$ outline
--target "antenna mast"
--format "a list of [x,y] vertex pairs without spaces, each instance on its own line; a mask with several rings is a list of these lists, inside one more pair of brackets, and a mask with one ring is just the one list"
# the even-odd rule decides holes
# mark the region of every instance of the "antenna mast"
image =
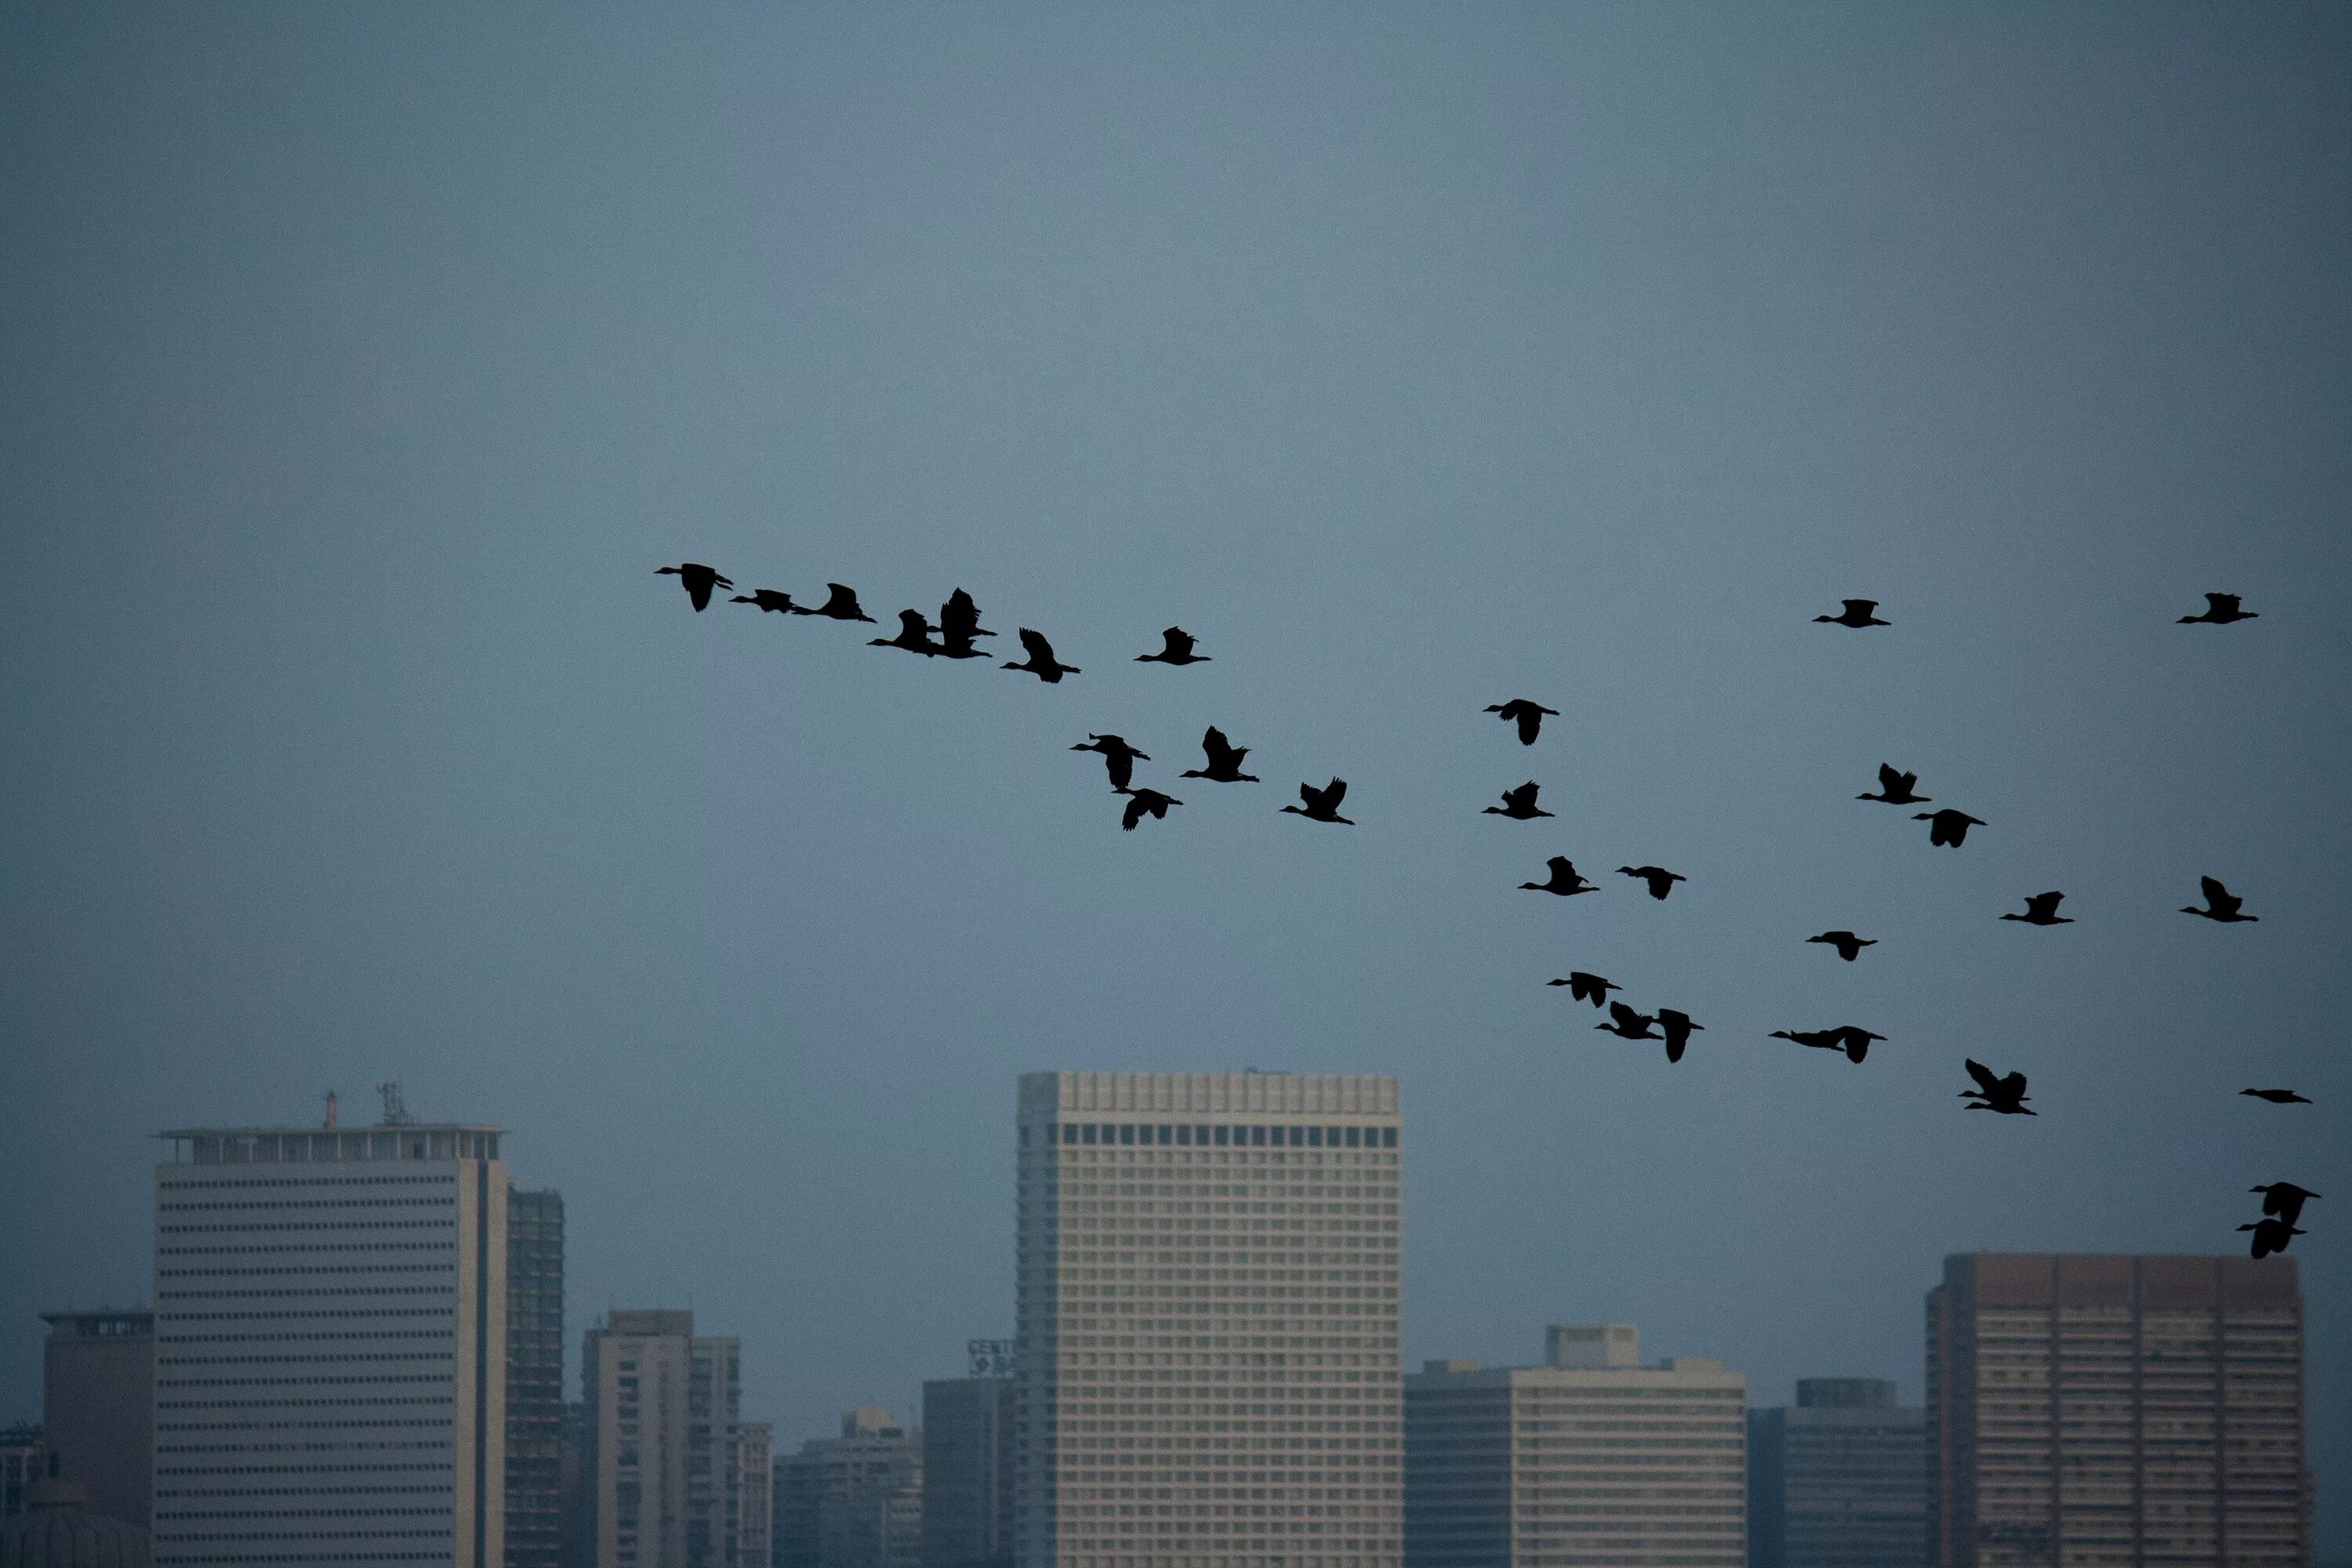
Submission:
[[374,1086],[383,1099],[383,1126],[402,1126],[414,1124],[414,1120],[404,1104],[400,1084],[395,1081],[384,1081]]

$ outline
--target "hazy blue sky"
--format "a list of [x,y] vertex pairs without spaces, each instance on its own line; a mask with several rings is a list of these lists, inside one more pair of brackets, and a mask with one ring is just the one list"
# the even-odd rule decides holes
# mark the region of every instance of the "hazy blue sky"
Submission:
[[[1801,1374],[1921,1375],[1921,1300],[1949,1250],[2234,1251],[2257,1180],[2305,1184],[2312,1451],[2330,1549],[2352,1545],[2352,1140],[2347,1140],[2352,637],[2352,7],[2121,5],[8,6],[0,12],[0,1021],[7,1048],[0,1281],[0,1418],[37,1409],[39,1309],[146,1297],[154,1129],[311,1120],[331,1087],[362,1117],[388,1077],[423,1116],[502,1123],[514,1175],[567,1196],[573,1336],[607,1305],[685,1304],[745,1345],[746,1407],[793,1440],[959,1368],[963,1339],[1010,1331],[1013,1075],[1053,1067],[1394,1071],[1408,1111],[1405,1355],[1535,1360],[1547,1321],[1637,1320],[1649,1354],[1722,1354],[1771,1404]],[[843,580],[881,617],[971,588],[993,628],[1041,627],[1084,673],[1060,685],[862,646],[868,630],[722,605],[699,617],[655,566],[686,558],[804,596]],[[1266,783],[1175,788],[1186,805],[1125,835],[1086,733],[1125,733],[1167,784],[1215,721]],[[1706,1024],[1685,1063],[1605,1037],[1546,979],[1579,965]],[[1884,760],[1990,824],[1955,853],[1899,810],[1853,801]],[[2029,1072],[2039,1120],[1963,1114],[1964,1056]],[[1765,1035],[1853,1020],[1892,1037],[1862,1068]],[[1300,779],[1349,778],[1350,830],[1276,814]],[[2263,923],[2221,928],[2179,915],[2204,872],[2226,879]],[[1557,852],[1600,874],[1601,895],[1559,901],[1515,890]],[[1532,751],[1480,709],[1523,694],[1564,710]],[[1130,663],[1175,621],[1215,660],[1184,670]],[[2205,589],[2242,591],[2259,621],[2179,627]],[[1478,813],[1529,776],[1559,817],[1518,825]],[[2042,931],[1994,919],[2053,887],[2078,924]],[[1891,630],[1814,626],[1846,594],[1882,599]],[[1631,860],[1690,877],[1664,905],[1607,869]],[[1842,924],[1882,940],[1853,966],[1801,939]],[[2274,1110],[2234,1091],[2276,1082],[2320,1103]]]

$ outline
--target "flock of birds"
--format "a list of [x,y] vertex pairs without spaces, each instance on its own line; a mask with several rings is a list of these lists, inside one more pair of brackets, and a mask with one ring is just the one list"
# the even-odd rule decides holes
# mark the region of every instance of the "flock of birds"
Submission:
[[[1609,1015],[1597,1029],[1628,1040],[1662,1041],[1668,1063],[1682,1061],[1693,1035],[1706,1027],[1682,1010],[1662,1005],[1646,1014],[1608,994],[1624,988],[1599,974],[1577,970],[1547,983]],[[869,638],[870,645],[955,660],[990,657],[976,640],[999,635],[980,626],[980,610],[961,586],[940,606],[936,623],[916,608],[900,611],[896,637]],[[1124,799],[1120,827],[1129,831],[1186,803],[1160,790],[1135,784],[1135,763],[1153,760],[1119,734],[1092,732],[1069,749],[1100,755],[1114,795]],[[2289,1247],[2305,1201],[2321,1195],[2286,1181],[2252,1187],[2263,1195],[2262,1218],[2238,1228],[2252,1235],[2251,1255],[2259,1259]],[[1960,1091],[1967,1109],[2033,1117],[2023,1071],[2002,1074],[1970,1058],[1963,1064],[1975,1087]],[[823,605],[798,604],[787,594],[764,587],[730,599],[764,611],[874,624],[849,586],[831,582]],[[1202,738],[1204,764],[1179,776],[1221,784],[1262,782],[1241,769],[1248,752],[1213,724]],[[1843,1054],[1858,1066],[1885,1037],[1854,1024],[1820,1029],[1772,1031],[1770,1037]],[[1026,658],[1000,665],[1052,685],[1084,671],[1060,661],[1045,636],[1024,626],[1016,634]],[[1325,785],[1300,783],[1297,802],[1278,808],[1316,823],[1353,826],[1340,812],[1348,782],[1333,776]],[[2200,879],[2205,906],[2184,905],[2180,911],[2226,925],[2258,921],[2220,879],[2207,875]],[[1947,806],[1912,814],[1927,824],[1931,846],[1961,848],[1971,828],[1990,826],[1965,811]],[[1918,774],[1881,764],[1876,789],[1855,798],[1892,805],[1934,805],[1933,798],[1917,794]],[[1515,729],[1523,746],[1536,745],[1545,719],[1559,711],[1521,697],[1485,709]],[[733,582],[708,565],[687,563],[656,570],[678,577],[698,614]],[[1547,860],[1548,879],[1519,884],[1523,889],[1569,897],[1600,891],[1564,855]],[[1532,779],[1507,791],[1483,813],[1522,822],[1555,816],[1538,805],[1540,784]],[[1159,650],[1135,656],[1135,661],[1182,666],[1210,661],[1181,626],[1169,626]],[[1998,918],[2039,927],[2075,922],[2057,911],[2066,894],[2054,889],[2026,896],[2023,909]],[[2180,616],[2179,624],[2227,625],[2257,617],[2235,594],[2208,593],[2205,613]],[[1840,614],[1815,616],[1816,622],[1856,629],[1890,626],[1871,599],[1845,599]],[[1662,902],[1687,878],[1657,865],[1617,867]],[[1831,948],[1849,963],[1877,941],[1841,928],[1804,939]],[[2239,1092],[2275,1105],[2313,1103],[2290,1088],[2248,1088]]]

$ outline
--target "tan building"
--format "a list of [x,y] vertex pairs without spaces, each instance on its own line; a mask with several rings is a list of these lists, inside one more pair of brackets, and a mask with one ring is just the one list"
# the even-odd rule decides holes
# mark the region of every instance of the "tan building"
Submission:
[[839,1437],[810,1440],[774,1466],[774,1568],[919,1568],[925,1503],[924,1436],[879,1406],[858,1406],[842,1412]]
[[1019,1092],[1014,1552],[1020,1568],[1402,1568],[1401,1413],[1398,1369],[1400,1111],[1396,1079],[1372,1076],[1057,1072],[1024,1075]]
[[1947,1258],[1944,1282],[1927,1294],[1927,1404],[1934,1486],[1930,1527],[1937,1568],[2083,1563],[2304,1567],[2311,1558],[2304,1482],[2302,1302],[2293,1259],[1978,1253]]
[[604,1326],[587,1331],[583,1351],[583,1490],[588,1506],[587,1558],[593,1568],[747,1568],[740,1538],[740,1357],[732,1337],[697,1337],[690,1310],[614,1310]]
[[84,1487],[89,1511],[143,1527],[151,1521],[154,1331],[152,1311],[104,1310],[42,1313],[50,1329],[44,1343],[44,1442],[58,1456],[58,1476]]
[[1487,1369],[1467,1361],[1432,1362],[1405,1380],[1407,1559],[1411,1568],[1553,1568],[1588,1564],[1739,1568],[1746,1561],[1746,1377],[1712,1358],[1672,1358],[1643,1367],[1634,1325],[1555,1325],[1549,1331],[1546,1366]]

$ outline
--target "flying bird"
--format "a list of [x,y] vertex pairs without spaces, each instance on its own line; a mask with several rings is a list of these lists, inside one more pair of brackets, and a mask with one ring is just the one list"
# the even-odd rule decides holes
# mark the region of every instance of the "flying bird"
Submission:
[[853,589],[840,583],[828,583],[829,597],[824,605],[815,606],[794,605],[792,608],[794,614],[824,616],[838,620],[873,623],[873,618],[864,612]]
[[1122,829],[1132,831],[1147,813],[1156,819],[1164,820],[1168,807],[1184,804],[1159,791],[1148,788],[1128,791],[1129,799],[1122,816]]
[[2064,896],[2063,892],[2053,890],[2028,896],[2024,913],[2008,912],[1999,916],[2000,920],[2046,926],[2061,923],[2074,923],[2071,917],[2057,916],[2055,910]]
[[1603,977],[1582,971],[1571,971],[1568,977],[1553,979],[1546,984],[1551,986],[1569,985],[1571,989],[1571,998],[1576,1001],[1588,1001],[1597,1009],[1605,1006],[1607,991],[1623,989]]
[[975,602],[966,591],[958,586],[941,606],[938,626],[944,657],[964,658],[985,657],[974,645],[974,638],[998,635],[978,625],[979,614]]
[[707,608],[715,587],[734,588],[731,581],[707,565],[689,562],[656,569],[656,574],[678,575],[696,612],[699,613]]
[[2291,1226],[2298,1222],[2305,1200],[2323,1196],[2292,1183],[2279,1182],[2255,1185],[2248,1190],[2263,1194],[2263,1212],[2265,1215],[2274,1216]]
[[796,608],[787,593],[760,587],[751,595],[735,595],[730,602],[753,604],[765,613],[790,613]]
[[1066,674],[1081,673],[1080,668],[1063,665],[1055,659],[1052,647],[1044,636],[1029,628],[1019,628],[1018,638],[1029,657],[1027,661],[1006,661],[1001,668],[1034,673],[1045,684],[1057,684]]
[[1677,1009],[1660,1007],[1654,1019],[1662,1027],[1666,1046],[1666,1056],[1670,1064],[1677,1063],[1683,1058],[1691,1033],[1704,1030],[1704,1026],[1697,1024],[1685,1013]]
[[1251,748],[1232,746],[1223,732],[1214,725],[1205,731],[1202,742],[1207,764],[1203,769],[1187,770],[1180,776],[1202,778],[1214,782],[1259,782],[1256,776],[1240,772],[1241,763]]
[[1160,662],[1179,666],[1210,661],[1208,656],[1200,656],[1192,652],[1197,639],[1178,626],[1170,626],[1163,631],[1164,647],[1160,652],[1136,657],[1136,662]]
[[1348,786],[1346,781],[1335,777],[1320,789],[1302,782],[1298,789],[1302,805],[1286,805],[1278,809],[1282,812],[1299,815],[1311,820],[1353,826],[1352,820],[1338,815],[1338,808],[1344,799]]
[[2276,1219],[2265,1219],[2259,1222],[2243,1225],[2237,1227],[2241,1232],[2252,1231],[2251,1256],[2258,1260],[2274,1253],[2283,1253],[2286,1251],[2294,1236],[2308,1234],[2293,1226],[2291,1223]]
[[1111,785],[1116,793],[1129,793],[1134,760],[1151,760],[1117,734],[1096,734],[1089,732],[1089,743],[1073,745],[1069,749],[1079,752],[1096,752],[1103,756]]
[[1876,944],[1876,939],[1864,939],[1849,931],[1833,930],[1805,939],[1808,942],[1828,944],[1834,948],[1839,957],[1848,962],[1854,962],[1862,947]]
[[1595,1026],[1597,1029],[1613,1034],[1627,1039],[1661,1039],[1664,1037],[1653,1032],[1651,1026],[1657,1020],[1655,1016],[1641,1014],[1623,1002],[1612,1002],[1608,1005],[1612,1022]]
[[1960,1098],[1971,1101],[1966,1109],[1984,1109],[2002,1114],[2039,1114],[2025,1106],[2027,1078],[2021,1071],[2013,1071],[2004,1077],[1996,1077],[1990,1068],[1971,1058],[1964,1061],[1966,1069],[1978,1085],[1977,1089],[1961,1092]]
[[1851,1024],[1828,1029],[1800,1031],[1772,1030],[1770,1037],[1785,1038],[1810,1047],[1844,1052],[1852,1062],[1859,1064],[1865,1060],[1871,1041],[1883,1041],[1886,1037]]
[[1526,699],[1516,699],[1505,703],[1487,706],[1484,711],[1499,715],[1504,721],[1515,723],[1522,744],[1532,746],[1538,738],[1544,716],[1558,716],[1558,711]]
[[1618,869],[1619,873],[1644,881],[1653,899],[1663,901],[1668,897],[1673,884],[1688,879],[1682,876],[1654,866],[1635,867],[1621,866]]
[[2207,593],[2208,608],[2204,614],[2180,616],[2177,624],[2208,624],[2225,625],[2250,618],[2258,618],[2258,613],[2241,609],[2241,595],[2234,594]]
[[1874,616],[1878,600],[1848,598],[1842,601],[1843,607],[1842,614],[1837,616],[1819,616],[1813,618],[1818,623],[1834,624],[1858,629],[1865,626],[1886,626],[1893,624]]
[[1527,820],[1538,817],[1550,817],[1556,814],[1538,808],[1536,802],[1539,787],[1536,782],[1528,781],[1521,785],[1504,792],[1501,796],[1503,805],[1484,808],[1483,814],[1500,815],[1515,820]]
[[1562,896],[1569,896],[1598,890],[1597,887],[1585,880],[1567,857],[1554,856],[1547,860],[1549,874],[1549,880],[1543,883],[1528,882],[1519,884],[1523,889],[1546,891]]
[[2255,1097],[2273,1104],[2283,1105],[2294,1103],[2311,1104],[2311,1100],[2290,1089],[2257,1089],[2251,1088],[2240,1090],[2241,1095]]
[[894,637],[867,639],[869,646],[889,647],[929,656],[936,656],[944,651],[943,646],[931,640],[929,634],[932,628],[926,617],[919,610],[908,609],[899,612],[900,631]]
[[1892,764],[1882,763],[1878,771],[1881,790],[1875,794],[1865,792],[1857,795],[1856,799],[1893,804],[1924,804],[1933,799],[1914,793],[1917,778],[1916,773],[1898,772]]
[[1930,843],[1936,846],[1959,847],[1963,844],[1969,826],[1987,826],[1982,820],[1953,808],[1944,808],[1933,813],[1915,814],[1914,819],[1930,822]]
[[2200,878],[2200,887],[2210,907],[2183,906],[2180,911],[2200,916],[2220,923],[2244,923],[2259,921],[2259,917],[2242,913],[2243,899],[2231,893],[2220,880],[2209,876]]

